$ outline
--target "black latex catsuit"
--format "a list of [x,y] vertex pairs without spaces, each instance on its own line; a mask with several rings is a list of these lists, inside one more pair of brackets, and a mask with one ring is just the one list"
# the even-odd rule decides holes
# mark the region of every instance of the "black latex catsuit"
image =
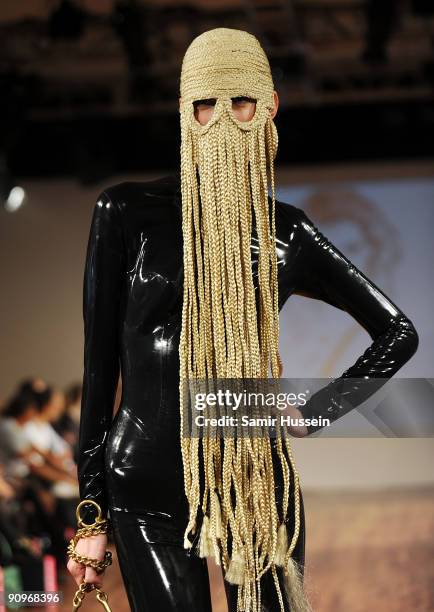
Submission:
[[[135,612],[211,612],[206,561],[183,549],[183,533],[188,519],[179,438],[179,337],[181,326],[183,275],[181,204],[179,174],[150,182],[127,182],[110,187],[101,194],[94,208],[87,253],[84,284],[85,352],[78,469],[81,499],[94,499],[111,518],[119,562],[131,608]],[[318,230],[302,210],[294,206],[276,201],[276,228],[280,309],[291,294],[300,294],[327,302],[349,313],[369,332],[373,342],[342,377],[392,377],[414,353],[418,344],[417,332],[409,319],[333,245]],[[263,577],[262,596],[265,612],[280,610],[270,572]],[[305,545],[304,514],[302,505],[300,534],[294,556],[303,569]],[[112,421],[115,392],[120,371],[122,375],[122,397],[120,407]],[[328,397],[330,404],[327,416],[333,421],[343,414],[344,408]],[[236,587],[225,583],[230,612],[236,611]],[[253,234],[251,250],[255,283],[257,279],[257,243]],[[82,515],[90,522],[92,514],[90,509]],[[309,416],[309,403],[302,413]]]

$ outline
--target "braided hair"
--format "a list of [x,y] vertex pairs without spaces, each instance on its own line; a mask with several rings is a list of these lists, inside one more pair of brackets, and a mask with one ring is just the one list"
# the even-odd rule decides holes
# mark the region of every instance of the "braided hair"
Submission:
[[[212,557],[222,566],[225,580],[238,586],[238,611],[259,612],[261,608],[261,575],[272,572],[282,612],[284,608],[276,567],[283,567],[292,612],[306,612],[310,608],[304,593],[300,569],[292,556],[300,531],[300,504],[299,479],[288,437],[277,436],[276,447],[284,482],[281,508],[276,498],[272,448],[270,437],[238,437],[221,440],[208,435],[199,438],[189,435],[183,407],[185,384],[191,379],[255,378],[280,377],[283,371],[279,350],[279,318],[277,262],[275,240],[275,193],[274,164],[278,143],[277,131],[271,116],[274,87],[268,60],[258,40],[246,31],[218,27],[196,37],[187,49],[182,66],[180,88],[182,229],[184,245],[184,285],[182,323],[179,351],[180,363],[181,447],[184,470],[185,492],[189,505],[189,520],[185,531],[184,546],[191,549],[193,536],[200,528],[198,552],[201,557]],[[248,122],[238,121],[232,110],[232,97],[246,96],[256,101],[255,115]],[[194,101],[212,98],[216,100],[213,115],[205,126],[195,119]],[[250,250],[254,217],[258,240],[258,290],[256,295]],[[295,528],[289,539],[286,527],[291,486],[293,488]]]

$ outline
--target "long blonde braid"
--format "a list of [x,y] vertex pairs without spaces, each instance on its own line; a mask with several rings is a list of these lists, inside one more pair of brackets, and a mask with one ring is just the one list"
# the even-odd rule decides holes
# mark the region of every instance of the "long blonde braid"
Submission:
[[[257,378],[280,377],[283,370],[278,348],[279,332],[278,286],[275,238],[275,195],[274,162],[278,142],[277,131],[270,116],[274,88],[268,60],[257,39],[246,31],[219,28],[201,34],[193,41],[184,56],[180,86],[182,227],[184,244],[184,295],[179,353],[180,361],[181,442],[186,494],[189,504],[189,520],[185,530],[184,545],[188,549],[200,525],[199,554],[203,557],[212,557],[222,566],[226,580],[238,586],[238,611],[259,612],[261,604],[260,576],[271,569],[282,612],[285,607],[275,567],[285,567],[286,587],[292,612],[306,612],[310,607],[304,595],[301,573],[292,555],[300,530],[299,480],[289,441],[286,437],[278,437],[276,444],[284,486],[281,514],[276,500],[272,445],[268,436],[256,438],[215,439],[208,434],[199,439],[187,431],[183,409],[187,382],[194,379]],[[256,100],[256,113],[249,122],[238,121],[232,111],[232,97],[246,96]],[[199,125],[194,115],[194,100],[216,99],[213,116],[206,125]],[[251,255],[253,214],[258,238],[258,291],[256,295]],[[291,484],[294,491],[294,515],[295,529],[289,544],[286,524]],[[271,185],[271,208],[267,192]],[[203,517],[201,526],[198,516],[201,509]],[[205,488],[201,492],[201,473]]]

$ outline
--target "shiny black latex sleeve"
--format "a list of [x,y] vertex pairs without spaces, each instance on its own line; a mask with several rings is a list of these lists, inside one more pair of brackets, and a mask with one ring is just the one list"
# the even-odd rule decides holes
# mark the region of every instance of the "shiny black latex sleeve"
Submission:
[[[417,332],[411,320],[360,270],[335,246],[318,229],[307,215],[301,209],[297,209],[298,256],[299,262],[294,293],[321,300],[350,314],[370,335],[372,342],[358,359],[343,374],[315,393],[301,410],[304,418],[324,417],[334,421],[362,403],[399,370],[416,352],[419,340]],[[325,426],[309,425],[308,430],[309,434],[321,429]]]
[[[78,470],[79,487],[81,500],[88,499],[95,500],[101,507],[105,518],[107,515],[108,507],[105,483],[104,455],[105,443],[112,420],[114,401],[120,369],[119,346],[119,307],[124,265],[124,249],[119,210],[103,192],[99,197],[94,207],[88,242],[84,275],[83,295],[84,345],[84,368],[79,437]],[[95,515],[94,506],[85,506],[80,514],[86,522],[91,522]]]

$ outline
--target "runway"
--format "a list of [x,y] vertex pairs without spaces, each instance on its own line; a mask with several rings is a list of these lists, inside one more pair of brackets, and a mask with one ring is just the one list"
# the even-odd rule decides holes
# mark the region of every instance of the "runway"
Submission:
[[[434,609],[434,488],[407,488],[369,492],[331,492],[303,491],[305,503],[307,531],[306,544],[306,588],[315,612],[366,612],[370,610],[385,612],[427,612]],[[117,563],[115,548],[111,547],[114,558],[113,564],[107,571],[105,585],[113,611],[126,612],[130,611]],[[215,566],[210,568],[210,579],[212,586],[213,612],[227,612],[219,569]],[[60,587],[64,592],[64,604],[61,609],[70,612],[74,588],[73,580],[68,576]],[[94,601],[92,592],[84,601],[81,609],[95,611],[102,607]]]

